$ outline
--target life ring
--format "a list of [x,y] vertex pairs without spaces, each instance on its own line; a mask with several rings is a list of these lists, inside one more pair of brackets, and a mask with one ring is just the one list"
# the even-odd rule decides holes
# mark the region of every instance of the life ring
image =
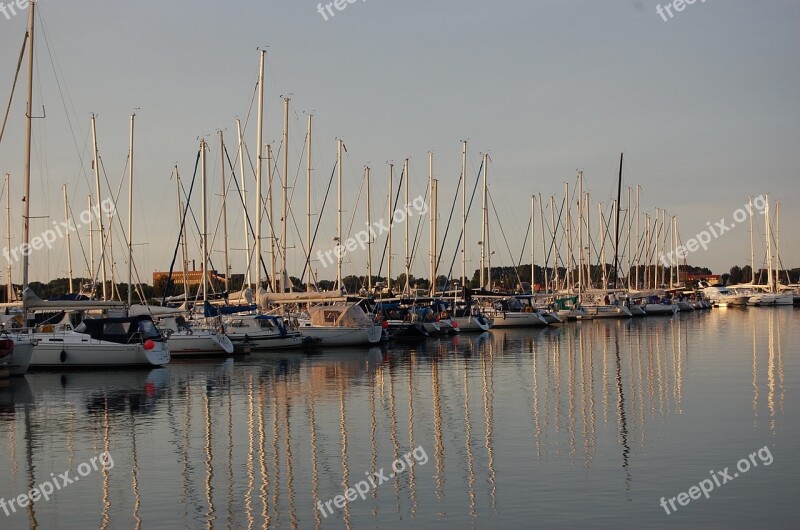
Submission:
[[446,311],[442,311],[439,316],[441,320],[442,319],[448,319],[449,317],[449,313]]
[[527,306],[524,308],[524,312],[527,313],[531,313],[533,312],[533,308],[531,306]]

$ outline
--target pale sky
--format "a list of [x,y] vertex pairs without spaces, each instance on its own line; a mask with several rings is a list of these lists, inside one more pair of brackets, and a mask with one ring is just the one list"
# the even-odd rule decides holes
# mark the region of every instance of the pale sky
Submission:
[[[742,207],[749,197],[769,193],[771,201],[781,200],[781,255],[786,267],[800,267],[794,230],[800,223],[798,169],[800,162],[800,4],[795,0],[696,2],[664,22],[653,1],[570,1],[438,2],[374,0],[354,2],[325,21],[314,1],[73,1],[40,1],[36,40],[35,115],[48,117],[35,120],[31,216],[51,216],[31,222],[33,236],[64,219],[61,188],[66,182],[72,210],[77,217],[94,188],[91,160],[90,114],[97,113],[99,151],[112,189],[119,188],[127,156],[130,113],[137,110],[134,227],[135,260],[143,281],[151,283],[153,270],[167,270],[178,235],[175,182],[169,178],[176,163],[188,188],[201,135],[208,139],[209,232],[215,232],[220,212],[220,165],[217,131],[223,129],[231,158],[236,154],[235,118],[249,119],[244,137],[252,157],[255,153],[255,107],[250,107],[257,77],[259,46],[267,46],[266,139],[279,151],[283,124],[281,95],[291,94],[289,181],[297,179],[291,208],[298,227],[289,227],[289,273],[299,277],[304,259],[297,234],[305,238],[305,112],[314,113],[314,214],[318,213],[335,160],[337,136],[345,139],[344,225],[360,231],[365,219],[363,194],[356,206],[365,164],[373,168],[373,219],[386,218],[387,160],[395,161],[397,182],[404,157],[411,160],[411,198],[424,194],[428,174],[427,153],[433,150],[443,234],[461,167],[461,140],[469,139],[469,179],[474,183],[482,152],[490,152],[489,186],[515,261],[521,252],[533,192],[562,199],[565,180],[573,187],[580,168],[592,201],[591,228],[597,237],[597,202],[608,204],[615,192],[619,152],[625,152],[624,186],[642,185],[642,210],[652,214],[657,206],[676,216],[683,241]],[[13,247],[19,244],[23,161],[25,77],[23,70],[0,153],[0,174],[12,173]],[[750,261],[749,232],[745,222],[691,255],[688,262],[721,273]],[[0,9],[0,99],[5,110],[27,21],[27,12],[6,17]],[[42,280],[67,276],[66,244],[59,239],[51,249],[33,252],[31,278]],[[244,272],[244,237],[241,203],[228,202],[232,272]],[[314,250],[330,250],[336,231],[336,189],[334,183]],[[471,272],[479,265],[480,193],[471,212],[467,240]],[[495,265],[513,264],[493,212],[490,216]],[[86,275],[87,234],[84,227],[72,241],[75,276]],[[428,225],[422,227],[412,274],[427,275]],[[118,282],[127,278],[119,226],[113,235]],[[365,274],[365,251],[357,250],[347,259],[344,274]],[[403,272],[403,226],[394,242],[393,276]],[[764,252],[763,218],[757,219],[757,266]],[[190,221],[191,257],[199,261],[197,230]],[[127,224],[127,182],[122,184],[120,222]],[[449,267],[458,230],[451,230],[444,261]],[[222,269],[220,227],[212,260]],[[321,278],[335,278],[335,267],[316,266]],[[199,180],[193,205],[200,221]],[[275,216],[280,217],[280,190],[276,184]],[[384,238],[377,241],[375,275]],[[530,264],[530,248],[526,245],[522,262]]]

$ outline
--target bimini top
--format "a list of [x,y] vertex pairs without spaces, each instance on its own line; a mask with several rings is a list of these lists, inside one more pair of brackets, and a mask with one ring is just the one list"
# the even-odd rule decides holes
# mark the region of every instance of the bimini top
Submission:
[[139,315],[130,317],[114,318],[91,318],[85,319],[75,328],[74,332],[89,334],[93,339],[122,344],[135,343],[140,343],[148,339],[160,342],[163,338],[149,315]]

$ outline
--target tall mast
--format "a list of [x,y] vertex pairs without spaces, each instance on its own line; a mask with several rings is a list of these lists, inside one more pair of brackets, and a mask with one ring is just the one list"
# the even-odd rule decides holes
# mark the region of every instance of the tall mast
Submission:
[[[486,288],[485,278],[485,265],[487,249],[487,221],[488,223],[487,206],[486,179],[486,159],[484,154],[482,162],[483,176],[482,205],[482,215],[481,238],[479,282],[480,282],[479,288],[483,289]],[[492,290],[490,286],[488,290]]]
[[[671,235],[670,239],[671,247],[671,254],[676,247],[675,239],[675,216],[672,214],[671,219],[670,231]],[[673,278],[673,274],[674,264],[670,263],[669,279],[670,289],[674,288]]]
[[367,222],[369,236],[367,242],[367,276],[368,292],[372,292],[372,237],[371,228],[372,224],[371,219],[371,199],[370,176],[370,167],[365,165],[366,196]]
[[485,228],[485,236],[484,245],[487,258],[487,278],[488,290],[492,291],[491,254],[491,249],[489,225],[488,202],[488,168],[489,156],[488,153],[484,155],[484,195],[486,203],[485,216],[486,223]]
[[[180,238],[182,254],[182,275],[183,281],[184,301],[188,308],[189,296],[189,289],[187,275],[188,263],[188,259],[185,222],[181,222],[181,232],[179,236]],[[182,220],[184,212],[183,202],[181,196],[181,189],[179,171],[177,165],[175,167],[178,208]]]
[[572,267],[574,254],[572,236],[572,230],[571,213],[569,193],[569,183],[565,181],[564,207],[565,211],[565,228],[567,243],[567,254],[565,277],[565,286],[567,291],[571,293],[572,285]]
[[133,190],[134,168],[134,135],[135,113],[131,115],[130,132],[130,149],[129,147],[130,157],[129,191],[128,218],[128,274],[127,297],[127,303],[129,307],[132,305],[132,281],[133,267],[132,263],[133,257],[133,214]]
[[430,287],[430,293],[432,297],[435,293],[436,273],[436,248],[437,244],[436,240],[435,223],[435,212],[433,208],[434,200],[434,195],[433,162],[433,153],[429,151],[428,155],[429,163],[429,201],[431,205],[429,209],[429,249],[430,265],[429,269]]
[[[94,255],[94,216],[90,216],[89,226],[88,227],[89,249],[89,261],[90,265],[89,276],[92,283],[91,288],[92,296],[94,296],[95,286],[95,273],[94,268],[95,264]],[[92,212],[92,196],[91,193],[88,197],[88,211]]]
[[272,292],[277,292],[276,257],[275,233],[273,219],[274,221],[273,202],[273,167],[271,145],[267,143],[266,147],[267,171],[267,213],[269,225],[270,255],[270,284]]
[[602,203],[598,203],[599,219],[599,231],[601,242],[601,258],[602,282],[603,290],[607,289],[607,274],[605,245],[606,241],[606,228],[604,216],[602,209]]
[[579,262],[578,267],[578,278],[579,292],[583,290],[583,259],[584,255],[583,242],[583,215],[584,211],[583,206],[583,172],[578,170],[578,200],[579,216],[578,239],[579,251],[578,258]]
[[438,253],[438,179],[433,178],[433,182],[432,208],[433,238],[434,265],[432,283],[432,296],[435,295],[437,272],[438,274],[437,265],[439,256]]
[[251,274],[250,239],[249,225],[246,213],[247,211],[247,191],[246,182],[243,159],[243,140],[241,128],[241,121],[236,119],[238,142],[238,159],[241,184],[242,202],[243,211],[245,212],[245,222],[243,223],[244,231],[244,237],[246,257],[246,284],[249,288],[252,281]]
[[342,287],[342,261],[344,246],[342,227],[342,150],[343,142],[340,137],[337,141],[337,170],[338,182],[337,197],[338,201],[337,216],[337,237],[339,248],[339,252],[337,252],[337,290],[341,291]]
[[530,240],[531,244],[531,293],[535,294],[535,233],[535,203],[536,195],[532,193],[531,198],[531,236]]
[[[6,203],[6,211],[7,243],[6,248],[11,249],[11,222],[10,187],[10,174],[6,173],[5,181]],[[7,301],[11,303],[14,299],[12,277],[12,261],[8,259],[7,276]]]
[[228,248],[227,206],[227,190],[225,168],[224,160],[225,156],[224,134],[221,129],[219,132],[220,148],[220,159],[222,196],[222,205],[224,248],[224,288],[226,293],[229,292],[230,284],[229,280],[230,272]]
[[[107,300],[106,271],[106,263],[105,238],[103,216],[98,214],[98,219],[100,246],[101,276],[102,288],[102,294],[103,300]],[[96,119],[95,114],[92,114],[91,119],[92,136],[93,140],[94,164],[95,181],[96,189],[97,205],[101,204],[102,200],[100,180],[99,169],[99,161],[96,130]]]
[[[409,227],[410,223],[407,218],[404,224],[405,232],[405,284],[403,292],[410,295],[410,263],[409,240]],[[409,205],[409,183],[410,179],[409,170],[409,160],[407,157],[404,161],[403,173],[405,177],[405,204]]]
[[389,163],[389,177],[388,206],[387,210],[390,218],[388,225],[387,246],[388,250],[387,255],[387,292],[391,292],[392,276],[392,239],[393,217],[393,175],[394,167],[393,163]]
[[780,208],[781,204],[780,201],[776,201],[776,205],[775,222],[776,225],[775,230],[776,246],[775,261],[775,279],[776,293],[780,284],[780,265],[781,261],[780,256],[780,234],[779,230]]
[[542,254],[544,274],[544,286],[545,292],[549,291],[549,274],[547,264],[547,257],[545,237],[544,210],[544,205],[542,201],[541,191],[538,195],[539,201],[539,211],[541,231]]
[[467,275],[467,270],[466,266],[467,260],[466,242],[467,234],[466,230],[467,226],[466,222],[467,218],[467,172],[467,142],[465,139],[462,143],[462,228],[462,283],[464,288],[468,288],[469,286]]
[[261,289],[261,243],[262,237],[261,233],[262,225],[263,198],[262,189],[262,174],[263,148],[263,128],[264,114],[263,110],[264,94],[264,65],[266,50],[259,50],[260,58],[258,89],[258,99],[257,134],[256,145],[257,149],[256,168],[256,185],[257,189],[256,212],[255,243],[256,290]]
[[288,280],[287,265],[287,240],[288,208],[288,147],[289,137],[288,133],[289,121],[289,109],[290,97],[284,97],[284,120],[283,143],[282,200],[282,209],[281,242],[280,248],[281,256],[281,277],[280,282],[281,292],[291,291],[291,285]]
[[615,224],[615,242],[614,251],[615,255],[614,260],[614,286],[616,290],[619,287],[618,282],[619,254],[619,220],[621,197],[622,171],[623,171],[623,157],[624,153],[620,154],[619,174],[617,192],[617,196],[615,212],[616,217]]
[[312,244],[311,227],[312,223],[311,202],[312,163],[312,125],[313,115],[308,114],[307,141],[307,161],[306,184],[306,213],[307,217],[306,230],[306,247],[307,251],[306,264],[306,268],[308,272],[306,288],[307,292],[311,292],[312,288],[311,257],[312,249]]
[[765,220],[766,229],[765,227],[767,251],[767,268],[768,276],[767,283],[769,292],[775,292],[773,289],[772,260],[771,233],[769,206],[769,194],[766,195]]
[[[586,229],[587,239],[591,240],[591,225],[590,221],[591,217],[590,202],[590,196],[589,192],[586,192],[585,197],[586,198],[585,207],[586,215],[585,213],[586,225]],[[584,278],[589,287],[593,286],[592,285],[591,276],[591,256],[589,253],[589,258],[586,265],[587,269]]]
[[[67,186],[65,183],[63,187],[64,207],[65,221],[67,228],[66,233],[66,237],[68,260],[68,268],[69,290],[70,293],[74,293],[73,286],[73,276],[72,259],[71,246],[70,231],[69,229],[70,223],[68,201],[67,190]],[[6,176],[6,193],[8,196],[8,173]],[[8,239],[9,249],[10,247],[10,227],[9,230]],[[9,263],[9,285],[11,276],[10,263]]]
[[208,262],[208,245],[207,218],[207,203],[206,180],[206,171],[205,154],[206,148],[205,139],[201,139],[200,147],[201,153],[200,157],[201,169],[201,184],[202,206],[202,232],[201,237],[202,259],[202,297],[204,304],[207,300],[208,288],[207,284],[208,280],[207,264]]
[[[34,46],[34,25],[36,1],[31,1],[29,10],[28,29],[28,57],[26,119],[24,180],[23,199],[23,244],[29,244],[30,189],[31,167],[31,147],[32,125]],[[23,292],[28,287],[29,260],[28,253],[23,253],[23,271],[22,286]]]
[[552,194],[550,199],[551,211],[552,224],[553,236],[553,242],[555,250],[553,273],[554,278],[553,279],[554,289],[557,289],[559,280],[559,252],[558,247],[555,243],[556,239],[556,228],[555,205],[555,199]]
[[636,266],[635,275],[635,284],[634,288],[638,290],[640,285],[639,280],[639,273],[640,255],[639,251],[640,225],[640,208],[639,210],[641,185],[637,184],[636,197],[636,235],[635,233],[636,241],[636,255],[635,268]]
[[755,283],[756,279],[755,270],[755,254],[754,250],[753,227],[753,206],[752,195],[749,198],[749,207],[748,211],[750,212],[749,221],[750,239],[751,253],[751,257],[750,261],[751,265],[751,285]]
[[632,219],[631,215],[632,197],[632,187],[627,186],[628,195],[626,216],[627,218],[628,235],[627,256],[627,270],[626,274],[627,278],[627,288],[629,292],[631,289],[631,277],[632,255],[631,229]]

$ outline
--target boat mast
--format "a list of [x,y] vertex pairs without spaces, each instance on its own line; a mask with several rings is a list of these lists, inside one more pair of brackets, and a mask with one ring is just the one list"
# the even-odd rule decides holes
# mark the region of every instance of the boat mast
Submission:
[[482,165],[483,173],[482,207],[482,215],[480,261],[479,284],[479,288],[484,289],[486,288],[485,277],[486,246],[487,232],[487,211],[486,176],[485,155],[483,155]]
[[269,227],[270,253],[270,290],[277,293],[276,257],[276,246],[274,225],[273,221],[274,217],[273,206],[273,167],[271,145],[267,143],[266,147],[267,173],[267,212]]
[[307,293],[312,291],[312,274],[311,263],[312,245],[311,226],[312,222],[311,203],[312,162],[312,127],[313,115],[308,114],[307,141],[307,161],[306,184],[306,213],[307,217],[306,236],[306,246],[307,250],[306,267],[308,271],[306,289]]
[[541,233],[542,254],[544,273],[544,286],[545,292],[549,292],[549,274],[547,264],[547,257],[545,237],[544,210],[544,204],[543,206],[541,191],[538,195],[539,201],[539,210]]
[[550,198],[551,212],[551,216],[553,236],[552,241],[555,252],[553,272],[554,273],[553,284],[554,290],[558,289],[559,277],[559,261],[560,255],[558,247],[555,243],[556,241],[556,228],[555,205],[555,198],[552,194]]
[[751,253],[751,257],[750,261],[751,265],[751,285],[754,285],[756,280],[755,271],[755,254],[754,250],[753,227],[753,206],[752,195],[749,198],[749,207],[748,211],[750,212],[749,221],[750,239]]
[[636,269],[635,274],[635,289],[638,290],[640,285],[639,280],[639,274],[640,254],[639,250],[640,244],[639,240],[640,234],[640,211],[639,206],[641,186],[637,184],[636,197],[636,258],[635,265]]
[[466,171],[467,165],[467,140],[462,140],[462,155],[462,250],[462,288],[469,288],[466,265],[467,259],[466,249],[467,227],[466,221],[467,219],[467,175]]
[[583,237],[583,227],[584,223],[583,216],[584,212],[583,203],[583,171],[578,171],[578,201],[579,215],[578,238],[579,251],[578,258],[579,263],[578,266],[578,290],[580,293],[583,289],[583,272],[584,274],[583,265],[584,260]]
[[489,225],[488,202],[488,167],[489,157],[488,153],[484,155],[484,194],[486,201],[486,207],[485,214],[486,218],[485,239],[485,243],[484,245],[487,258],[487,276],[488,290],[492,291],[491,254],[491,249]]
[[262,234],[261,236],[263,201],[262,187],[263,139],[263,128],[264,72],[264,65],[266,50],[259,50],[260,58],[258,89],[258,100],[257,133],[256,184],[257,190],[256,213],[255,241],[256,281],[256,291],[262,288],[261,271],[261,257],[262,251],[261,246]]
[[201,139],[200,145],[201,183],[202,205],[202,229],[201,238],[202,260],[202,299],[205,305],[207,298],[208,281],[207,268],[208,257],[207,208],[206,175],[205,153],[206,149],[205,139]]
[[369,235],[367,242],[367,278],[368,292],[372,293],[372,237],[371,228],[372,224],[371,219],[371,199],[370,176],[370,172],[371,170],[369,166],[365,166],[366,196],[367,224]]
[[227,294],[230,288],[230,284],[229,280],[230,272],[228,248],[227,206],[227,190],[224,159],[225,155],[224,134],[222,130],[219,131],[220,147],[220,159],[222,191],[222,202],[224,257],[224,289]]
[[[89,248],[89,257],[90,265],[89,276],[92,283],[91,288],[92,297],[94,297],[95,287],[95,275],[94,268],[95,264],[94,255],[94,216],[90,216],[89,227],[88,225]],[[92,212],[92,196],[91,194],[87,196],[88,202],[88,211]]]
[[565,208],[565,230],[567,242],[567,254],[565,277],[565,288],[569,293],[572,288],[572,267],[574,255],[572,235],[571,211],[569,193],[569,183],[565,181],[564,210]]
[[[64,209],[65,221],[67,228],[66,233],[66,237],[68,260],[68,279],[69,283],[68,285],[70,294],[74,292],[73,287],[73,273],[72,262],[71,243],[69,225],[70,227],[69,211],[67,193],[67,186],[65,183],[63,187]],[[8,195],[8,173],[6,177],[7,181],[6,192]],[[9,249],[10,247],[10,232],[9,234]],[[9,267],[9,279],[10,277],[10,265]]]
[[[182,222],[181,232],[179,236],[180,238],[182,254],[182,273],[184,296],[184,301],[188,309],[189,295],[189,289],[187,275],[188,263],[188,259],[185,222]],[[181,218],[184,214],[184,209],[183,202],[181,198],[181,189],[179,171],[177,165],[175,167],[178,207]]]
[[[36,0],[30,2],[27,36],[28,40],[28,75],[26,113],[25,152],[23,203],[23,242],[27,247],[29,243],[30,231],[29,233],[31,157],[32,118],[33,90],[34,48],[34,27]],[[22,284],[23,294],[28,285],[29,253],[25,252],[23,256],[23,273]]]
[[433,268],[432,289],[432,296],[435,296],[437,269],[437,265],[439,257],[438,252],[438,179],[434,178],[433,183],[432,210],[433,234],[434,270]]
[[531,236],[530,240],[531,244],[531,293],[535,294],[535,223],[535,203],[536,195],[532,193],[531,198]]
[[[10,187],[10,174],[6,173],[5,181],[6,203],[7,244],[6,248],[11,249],[11,222]],[[8,259],[7,276],[7,302],[12,302],[14,297],[13,293],[12,272],[12,261]],[[71,280],[71,274],[70,276],[70,282]]]
[[245,213],[245,219],[243,224],[244,230],[244,237],[246,257],[246,284],[249,288],[252,281],[251,274],[250,237],[248,220],[246,215],[247,209],[247,191],[243,160],[243,141],[241,129],[241,123],[239,119],[236,119],[238,143],[238,158],[241,184],[242,202],[243,210]]
[[337,141],[337,170],[338,182],[337,197],[338,201],[337,216],[337,242],[339,246],[339,250],[337,253],[337,290],[341,292],[342,286],[342,262],[344,247],[344,242],[342,238],[342,152],[343,142],[340,137]]
[[615,255],[614,260],[614,289],[618,288],[619,248],[619,219],[620,213],[621,191],[623,164],[623,157],[624,153],[620,154],[619,174],[617,192],[616,208],[615,216],[616,214],[615,227],[615,245],[614,249]]
[[[106,271],[106,260],[103,215],[98,215],[99,234],[100,242],[101,275],[102,287],[102,294],[103,300],[107,300]],[[95,183],[96,187],[97,205],[101,204],[101,190],[99,170],[99,161],[96,130],[96,117],[94,113],[91,116],[91,124],[93,143]]]
[[599,219],[599,233],[601,241],[601,256],[602,262],[601,266],[602,274],[602,285],[604,290],[607,289],[607,273],[605,245],[606,241],[606,228],[604,216],[602,208],[602,203],[598,203]]
[[429,269],[430,287],[429,291],[431,296],[435,295],[436,255],[436,249],[437,243],[436,238],[435,221],[434,200],[435,186],[433,176],[433,154],[430,150],[428,153],[429,165],[429,201],[431,205],[429,209],[429,249],[430,265]]
[[387,292],[391,292],[392,274],[391,276],[392,268],[392,239],[393,217],[393,199],[392,201],[393,193],[393,163],[389,163],[389,181],[388,202],[388,206],[387,210],[390,217],[388,225],[387,246],[388,250],[387,271]]
[[[585,195],[586,200],[585,207],[586,230],[587,238],[590,245],[591,237],[591,232],[590,195],[587,191]],[[591,255],[589,252],[588,258],[586,262],[586,270],[584,278],[589,287],[592,287],[591,274]],[[580,295],[580,290],[584,290],[579,288],[579,293]],[[587,245],[587,250],[589,248]]]
[[132,263],[133,257],[133,241],[132,234],[133,218],[133,189],[134,167],[134,137],[135,113],[131,114],[130,129],[130,145],[129,149],[130,155],[130,167],[128,193],[129,191],[128,218],[128,271],[127,294],[127,302],[129,308],[132,304],[132,289],[133,267]]
[[769,194],[766,195],[765,219],[766,229],[765,228],[767,249],[767,269],[768,273],[767,284],[769,292],[774,292],[773,287],[772,260],[771,233],[769,206]]
[[632,219],[631,215],[632,197],[632,187],[627,186],[628,195],[626,215],[627,219],[628,234],[627,238],[628,242],[627,247],[627,270],[626,274],[627,278],[627,289],[630,293],[631,287],[631,277],[632,255],[633,250],[631,238],[631,231]]
[[284,112],[283,151],[282,200],[282,213],[281,236],[280,253],[281,251],[281,278],[279,284],[282,292],[291,291],[291,285],[288,279],[287,266],[287,251],[288,197],[288,146],[289,138],[288,134],[289,122],[289,113],[290,97],[284,97]]
[[[409,227],[410,223],[407,218],[404,224],[405,243],[404,241],[405,251],[405,284],[403,292],[410,295],[410,263],[409,240]],[[409,205],[409,183],[410,179],[409,170],[409,160],[407,157],[404,161],[403,173],[405,178],[405,204]]]

